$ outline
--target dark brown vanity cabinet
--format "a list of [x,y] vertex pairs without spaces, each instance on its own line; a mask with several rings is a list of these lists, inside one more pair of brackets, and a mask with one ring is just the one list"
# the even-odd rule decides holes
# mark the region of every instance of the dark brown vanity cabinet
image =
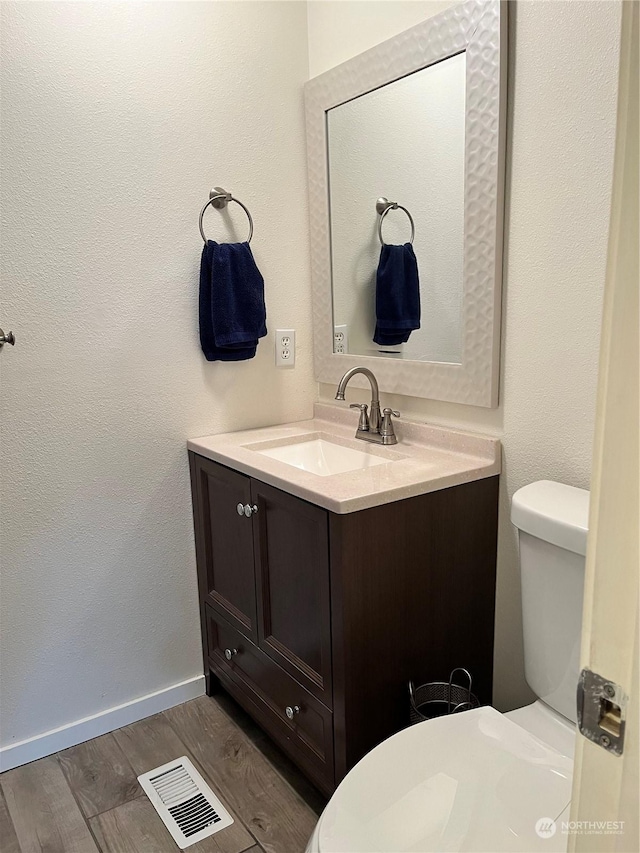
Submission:
[[484,704],[491,702],[498,480],[497,476],[344,515],[335,514],[191,452],[190,459],[204,657],[209,695],[221,683],[321,789],[330,794],[349,769],[373,746],[408,724],[407,681],[445,680],[453,667],[466,666],[474,676],[474,690]]

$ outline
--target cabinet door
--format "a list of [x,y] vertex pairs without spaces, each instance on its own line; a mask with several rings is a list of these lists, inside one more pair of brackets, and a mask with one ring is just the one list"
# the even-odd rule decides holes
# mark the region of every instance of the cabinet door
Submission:
[[256,589],[251,519],[237,513],[237,505],[251,503],[250,478],[195,454],[193,493],[197,560],[201,599],[227,618],[232,625],[251,639],[257,642],[256,601]]
[[258,611],[259,647],[327,706],[332,708],[331,675],[331,635],[328,546],[328,520],[326,511],[265,484],[251,480],[252,502],[259,507],[253,526],[259,603]]

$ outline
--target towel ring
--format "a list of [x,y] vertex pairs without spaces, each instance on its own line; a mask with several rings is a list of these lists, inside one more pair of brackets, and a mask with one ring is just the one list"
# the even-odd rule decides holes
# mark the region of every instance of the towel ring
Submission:
[[395,202],[390,202],[384,197],[379,197],[376,203],[376,210],[379,215],[378,230],[379,239],[382,246],[389,245],[384,242],[382,234],[382,227],[383,221],[387,214],[392,210],[401,210],[407,214],[411,227],[411,231],[410,244],[413,245],[415,234],[415,228],[414,221],[409,211],[403,206]]
[[237,203],[246,213],[249,223],[249,234],[246,242],[250,244],[253,234],[253,219],[247,207],[230,193],[220,187],[216,187],[209,193],[209,199],[203,207],[200,213],[199,220],[199,229],[203,240],[206,245],[207,239],[204,232],[203,225],[203,219],[206,208],[210,205],[219,210],[224,209],[231,200]]

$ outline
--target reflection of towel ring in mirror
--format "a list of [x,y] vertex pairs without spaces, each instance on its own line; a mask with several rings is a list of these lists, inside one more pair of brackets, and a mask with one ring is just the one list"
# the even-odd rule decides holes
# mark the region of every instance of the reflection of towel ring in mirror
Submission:
[[199,218],[199,229],[203,240],[206,245],[207,241],[203,228],[203,219],[206,208],[210,205],[219,210],[224,209],[231,200],[237,203],[245,212],[248,218],[249,224],[249,234],[246,242],[250,243],[253,233],[253,222],[252,217],[247,207],[230,193],[220,187],[216,187],[209,193],[209,199],[202,209]]
[[384,197],[379,197],[376,203],[376,210],[379,215],[378,230],[379,239],[382,246],[389,245],[384,242],[382,234],[382,226],[385,216],[392,210],[401,210],[405,212],[409,220],[411,227],[411,231],[410,244],[413,245],[415,234],[415,228],[414,221],[409,211],[403,206],[395,202],[390,202]]

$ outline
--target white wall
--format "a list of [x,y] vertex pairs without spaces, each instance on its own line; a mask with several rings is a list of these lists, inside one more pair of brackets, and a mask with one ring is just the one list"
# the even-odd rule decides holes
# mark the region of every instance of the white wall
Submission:
[[309,64],[310,76],[313,77],[343,62],[388,38],[399,33],[454,4],[455,0],[308,0]]
[[[3,414],[0,468],[2,475],[2,742],[5,746],[202,674],[186,437],[308,417],[316,390],[311,367],[305,155],[301,87],[308,74],[305,3],[2,3],[2,327],[15,331],[17,344],[1,353]],[[232,190],[251,210],[255,219],[254,252],[265,279],[270,336],[260,343],[256,360],[235,364],[206,364],[197,337],[198,213],[214,183]],[[295,370],[275,371],[272,335],[276,327],[297,328],[298,358]],[[216,211],[207,214],[206,232],[223,240],[227,227]],[[230,213],[243,240],[247,223],[241,210]]]
[[[486,410],[386,394],[385,401],[410,417],[503,435],[504,459],[500,514],[494,701],[502,709],[516,707],[532,697],[523,676],[520,598],[516,538],[509,521],[509,501],[514,491],[523,484],[542,478],[556,479],[580,487],[589,487],[602,295],[605,266],[614,144],[620,7],[618,2],[570,2],[510,2],[510,65],[503,341],[500,409]],[[348,35],[352,35],[353,55],[430,15],[429,3],[309,3],[311,77],[348,58]],[[333,399],[333,388],[321,385],[321,398]],[[353,399],[364,399],[366,394],[353,390]]]

